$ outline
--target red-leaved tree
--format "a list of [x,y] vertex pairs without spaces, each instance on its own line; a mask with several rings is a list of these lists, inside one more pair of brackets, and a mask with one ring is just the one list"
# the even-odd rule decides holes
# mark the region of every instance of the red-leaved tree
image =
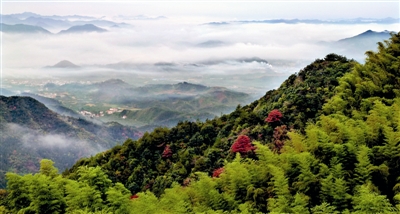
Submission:
[[166,145],[164,150],[162,154],[163,159],[164,158],[168,158],[172,156],[172,150],[171,150],[169,145]]
[[215,169],[213,172],[212,178],[213,177],[219,177],[220,175],[220,174],[224,172],[224,168],[220,167],[222,168]]
[[279,151],[283,148],[284,144],[288,137],[287,136],[287,126],[285,125],[281,125],[283,126],[279,126],[275,127],[273,134],[273,142],[274,148],[273,150],[279,153],[281,152]]
[[246,154],[251,151],[254,151],[255,149],[255,148],[251,143],[251,141],[249,137],[245,135],[239,135],[237,139],[233,144],[231,148],[231,151],[235,153],[238,152],[242,155]]
[[283,117],[282,113],[277,109],[272,110],[270,113],[269,113],[267,118],[265,120],[266,122],[271,123],[277,122],[281,121],[281,120]]

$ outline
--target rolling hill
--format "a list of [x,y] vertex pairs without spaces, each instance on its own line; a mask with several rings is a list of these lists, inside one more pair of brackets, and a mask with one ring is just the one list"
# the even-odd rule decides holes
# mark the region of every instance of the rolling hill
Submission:
[[[70,105],[70,103],[74,103],[72,108],[76,111],[83,110],[98,114],[107,110],[112,106],[118,106],[125,111],[112,114],[106,114],[98,119],[104,121],[116,121],[123,124],[138,126],[174,126],[179,120],[188,120],[192,121],[210,119],[227,112],[234,110],[238,104],[248,103],[252,99],[250,95],[240,92],[233,91],[222,87],[212,87],[184,82],[173,84],[152,84],[139,87],[135,87],[119,79],[110,79],[105,81],[90,84],[70,83],[62,85],[48,84],[43,87],[55,93],[67,93],[68,96],[56,98],[65,105]],[[83,101],[78,103],[78,99]],[[94,105],[93,107],[85,104]],[[155,112],[156,108],[157,113],[148,113]]]

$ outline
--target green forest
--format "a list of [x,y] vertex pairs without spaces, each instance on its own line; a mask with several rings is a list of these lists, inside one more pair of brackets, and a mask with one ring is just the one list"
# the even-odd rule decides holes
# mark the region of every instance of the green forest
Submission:
[[172,128],[156,128],[152,133],[146,133],[138,140],[127,140],[122,144],[89,158],[82,158],[71,168],[59,174],[52,160],[42,159],[38,173],[21,175],[6,173],[7,187],[0,191],[0,213],[316,213],[400,213],[400,31],[385,42],[378,42],[377,51],[367,51],[364,65],[333,53],[316,60],[297,73],[290,76],[278,89],[269,91],[261,98],[246,106],[239,106],[232,113],[203,122],[181,122]]

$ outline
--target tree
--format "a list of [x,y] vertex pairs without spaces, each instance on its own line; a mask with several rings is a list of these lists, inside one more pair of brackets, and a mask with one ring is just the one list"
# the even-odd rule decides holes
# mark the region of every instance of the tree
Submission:
[[40,174],[54,178],[55,177],[58,175],[58,169],[54,167],[54,162],[52,160],[46,159],[42,159],[40,163]]
[[[24,208],[28,207],[31,202],[31,199],[29,195],[29,190],[27,187],[25,179],[21,176],[14,173],[7,173],[6,176],[7,181],[8,179],[7,186],[8,194],[6,199],[7,201],[7,206],[9,210],[15,213]],[[26,176],[32,177],[32,175],[28,175]]]
[[131,203],[130,198],[130,192],[120,183],[116,183],[112,188],[111,186],[107,192],[106,191],[107,197],[107,201],[109,205],[108,205],[111,209],[113,213],[120,213],[122,214],[129,213],[129,211]]
[[267,118],[264,120],[269,123],[273,123],[281,121],[281,120],[283,117],[282,113],[277,109],[272,110],[270,113],[269,113]]
[[220,174],[224,172],[224,168],[220,167],[222,168],[215,169],[213,172],[212,178],[213,177],[219,177],[220,175]]
[[254,151],[255,149],[255,148],[251,143],[251,141],[249,137],[245,135],[240,135],[234,143],[231,148],[231,151],[235,153],[238,152],[242,155],[246,154],[251,151]]
[[172,156],[172,150],[171,150],[169,145],[166,145],[164,151],[163,149],[162,157],[164,158],[168,158]]
[[283,148],[285,140],[287,139],[287,126],[285,125],[281,125],[283,126],[279,126],[275,127],[273,134],[273,138],[274,150],[278,152],[279,153],[282,148]]
[[371,183],[366,183],[366,184],[359,186],[355,196],[353,197],[354,213],[395,213],[397,210],[393,207],[389,201],[386,196],[378,194],[372,190],[373,188]]
[[65,205],[66,207],[65,201],[62,190],[58,188],[57,184],[49,177],[45,175],[39,174],[34,174],[32,182],[30,186],[30,197],[32,202],[28,208],[28,210],[33,210],[37,213],[65,213]]

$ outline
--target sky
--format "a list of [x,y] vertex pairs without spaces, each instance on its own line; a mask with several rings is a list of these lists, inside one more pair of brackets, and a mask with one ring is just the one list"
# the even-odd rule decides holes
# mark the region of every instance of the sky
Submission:
[[214,20],[214,21],[266,19],[276,19],[280,18],[289,19],[297,18],[302,19],[344,19],[361,17],[366,18],[383,18],[390,17],[399,18],[400,3],[396,1],[292,1],[190,1],[112,1],[85,1],[81,2],[73,1],[24,1],[2,1],[2,14],[6,14],[19,13],[28,11],[45,15],[84,15],[90,15],[98,17],[106,16],[110,17],[118,15],[134,15],[165,16],[169,18],[181,18],[194,19],[200,21]]

